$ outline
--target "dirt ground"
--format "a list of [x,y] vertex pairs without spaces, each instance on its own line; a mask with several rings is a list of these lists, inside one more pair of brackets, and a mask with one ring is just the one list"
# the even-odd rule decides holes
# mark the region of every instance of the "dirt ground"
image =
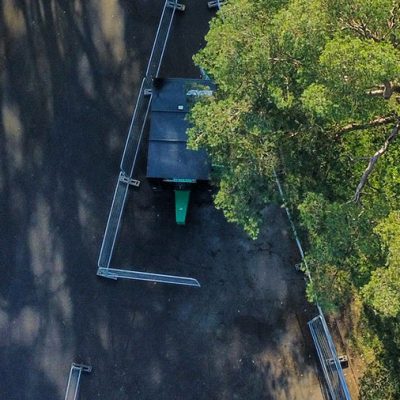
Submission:
[[[10,400],[63,400],[71,362],[81,362],[93,365],[93,373],[82,377],[80,399],[230,400],[234,399],[317,400],[322,399],[315,358],[306,322],[316,311],[304,301],[304,279],[293,267],[298,258],[282,208],[273,205],[265,211],[265,225],[258,241],[250,241],[238,227],[226,222],[220,212],[213,208],[209,188],[200,186],[192,195],[187,227],[177,227],[174,222],[173,194],[169,191],[154,193],[143,178],[145,163],[144,145],[136,176],[143,180],[141,187],[130,194],[112,265],[198,278],[203,287],[193,288],[128,281],[109,281],[96,276],[96,263],[112,197],[120,160],[138,87],[145,70],[163,4],[163,0],[0,0],[0,265],[2,276],[0,283],[0,398]],[[191,62],[191,55],[201,47],[212,14],[202,0],[187,0],[187,13],[177,15],[161,72],[163,76],[199,77],[199,72]]]

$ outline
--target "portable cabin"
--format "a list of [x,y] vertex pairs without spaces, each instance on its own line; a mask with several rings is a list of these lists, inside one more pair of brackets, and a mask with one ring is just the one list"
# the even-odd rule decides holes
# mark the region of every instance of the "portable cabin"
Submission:
[[177,224],[185,224],[191,189],[198,181],[208,181],[210,176],[210,162],[205,150],[194,151],[187,149],[187,131],[189,124],[186,117],[191,105],[200,96],[208,96],[213,94],[214,86],[210,80],[172,78],[166,79],[157,78],[153,82],[151,107],[150,112],[150,124],[147,165],[147,176],[155,185],[159,183],[168,184],[175,193],[175,215]]

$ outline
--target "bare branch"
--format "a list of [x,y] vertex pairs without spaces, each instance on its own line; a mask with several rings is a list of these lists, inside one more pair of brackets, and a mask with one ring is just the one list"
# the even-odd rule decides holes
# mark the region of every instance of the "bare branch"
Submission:
[[397,14],[398,10],[399,12],[399,7],[398,5],[394,5],[390,11],[390,17],[387,23],[389,30],[393,30],[396,26],[398,21]]
[[389,100],[393,93],[393,90],[392,85],[390,81],[385,81],[384,84],[383,97],[385,100]]
[[400,43],[396,34],[395,31],[398,28],[399,20],[400,5],[397,0],[393,0],[393,4],[394,4],[391,10],[390,11],[390,17],[387,22],[387,26],[388,28],[387,32],[383,35],[383,39],[386,39],[388,36],[390,41],[395,48],[398,48]]
[[284,62],[291,63],[296,66],[301,66],[303,65],[302,61],[294,57],[287,53],[285,53],[284,52],[283,57],[272,57],[268,58],[269,61],[274,62]]
[[378,97],[382,97],[384,92],[384,88],[382,85],[382,87],[371,89],[369,89],[366,93],[367,95],[372,96]]
[[372,32],[363,21],[359,21],[353,20],[344,21],[342,18],[341,21],[344,25],[343,30],[348,29],[349,29],[353,31],[362,37],[367,39],[371,39],[376,42],[380,42],[384,39],[383,38],[378,36],[377,33]]
[[382,97],[386,100],[389,100],[393,94],[394,93],[399,93],[400,91],[400,87],[399,85],[389,81],[385,81],[383,85],[377,85],[369,89],[366,93],[367,95],[372,96]]
[[353,131],[366,129],[380,126],[395,122],[397,118],[396,116],[390,115],[392,116],[380,117],[368,122],[359,124],[353,123],[346,125],[339,130],[338,130],[336,134],[339,135]]
[[362,191],[379,158],[386,152],[391,142],[395,140],[398,135],[400,128],[400,118],[397,118],[397,121],[391,132],[391,133],[384,143],[382,147],[370,158],[369,163],[362,176],[356,190],[353,200],[355,203],[359,202]]

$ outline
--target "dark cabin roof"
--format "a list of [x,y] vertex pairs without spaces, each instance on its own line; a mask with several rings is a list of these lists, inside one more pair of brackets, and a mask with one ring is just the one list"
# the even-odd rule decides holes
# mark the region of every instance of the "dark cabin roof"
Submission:
[[189,126],[186,116],[191,102],[195,100],[197,94],[208,94],[215,88],[210,80],[182,79],[159,79],[154,82],[150,116],[150,125],[147,170],[147,178],[208,180],[210,172],[210,163],[205,150],[195,151],[187,150],[187,136],[186,132]]

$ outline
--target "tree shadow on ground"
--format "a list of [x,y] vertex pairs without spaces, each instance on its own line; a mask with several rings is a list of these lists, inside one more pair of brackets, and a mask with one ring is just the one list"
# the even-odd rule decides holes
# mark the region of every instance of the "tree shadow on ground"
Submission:
[[[112,188],[129,122],[133,102],[145,65],[145,54],[149,54],[156,27],[155,14],[159,17],[160,5],[154,0],[152,12],[145,15],[134,15],[130,22],[117,2],[48,0],[38,1],[0,1],[1,44],[0,119],[0,213],[2,221],[0,232],[2,279],[0,286],[0,322],[2,357],[2,376],[0,391],[10,399],[54,399],[63,396],[71,361],[90,362],[94,353],[106,365],[111,365],[114,356],[101,338],[100,327],[111,325],[113,311],[107,308],[115,294],[114,287],[99,286],[95,275],[97,254],[112,195]],[[129,37],[132,23],[137,24],[138,36],[137,41]]]

